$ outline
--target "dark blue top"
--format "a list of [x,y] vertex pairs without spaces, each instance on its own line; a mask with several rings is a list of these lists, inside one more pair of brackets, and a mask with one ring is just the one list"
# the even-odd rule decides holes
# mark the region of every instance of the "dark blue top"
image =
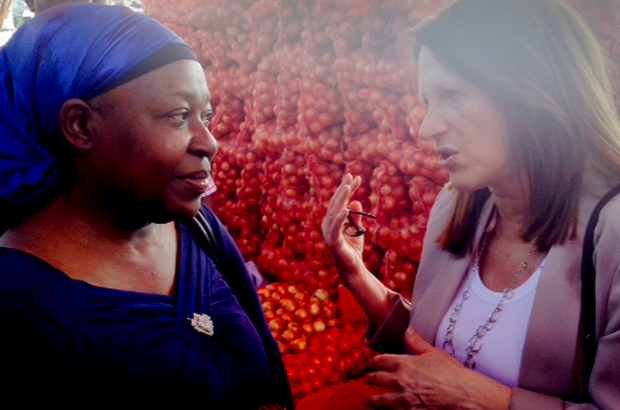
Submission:
[[[212,226],[218,243],[220,264],[218,269],[198,244],[187,224],[177,223],[180,233],[177,286],[173,296],[129,292],[98,287],[71,278],[34,256],[17,250],[0,248],[0,368],[9,383],[1,387],[0,403],[15,399],[18,408],[115,409],[169,409],[199,408],[208,409],[252,409],[268,403],[289,405],[290,396],[280,355],[267,327],[254,290],[237,247],[215,216],[207,210],[207,216]],[[211,316],[215,328],[212,336],[198,332],[189,320],[196,312]]]

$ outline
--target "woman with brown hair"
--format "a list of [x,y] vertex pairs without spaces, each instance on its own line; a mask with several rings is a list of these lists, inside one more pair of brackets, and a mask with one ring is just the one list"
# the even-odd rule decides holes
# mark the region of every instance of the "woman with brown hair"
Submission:
[[620,295],[615,284],[620,274],[620,253],[615,249],[620,240],[620,198],[613,199],[603,210],[595,230],[596,308],[596,356],[588,383],[584,382],[581,310],[581,261],[585,227],[599,198],[620,182],[620,126],[604,52],[583,20],[568,6],[556,0],[462,0],[414,30],[420,95],[429,108],[420,130],[421,136],[434,142],[442,165],[450,172],[450,181],[438,198],[431,213],[411,304],[381,284],[364,266],[361,257],[363,239],[344,234],[349,218],[359,224],[360,203],[349,201],[361,180],[346,176],[331,202],[322,228],[345,286],[350,288],[369,315],[371,346],[393,354],[377,356],[367,382],[393,388],[393,392],[372,397],[368,404],[374,407],[452,409],[554,409],[589,408],[615,409],[620,407],[620,369],[614,363],[620,352]]

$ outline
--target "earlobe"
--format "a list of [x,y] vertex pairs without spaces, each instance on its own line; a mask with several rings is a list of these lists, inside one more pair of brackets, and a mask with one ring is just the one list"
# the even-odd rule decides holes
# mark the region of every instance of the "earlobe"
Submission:
[[76,150],[87,150],[91,148],[92,144],[90,121],[92,117],[92,108],[83,100],[74,98],[67,101],[62,106],[59,117],[60,127],[65,138]]

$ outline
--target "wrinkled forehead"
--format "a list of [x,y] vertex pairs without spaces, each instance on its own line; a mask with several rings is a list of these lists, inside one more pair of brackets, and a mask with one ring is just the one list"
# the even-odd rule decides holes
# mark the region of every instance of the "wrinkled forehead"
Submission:
[[202,108],[208,108],[211,98],[203,68],[197,61],[189,59],[175,61],[148,72],[88,101],[98,107],[122,107],[132,106],[137,107],[165,101],[183,101]]

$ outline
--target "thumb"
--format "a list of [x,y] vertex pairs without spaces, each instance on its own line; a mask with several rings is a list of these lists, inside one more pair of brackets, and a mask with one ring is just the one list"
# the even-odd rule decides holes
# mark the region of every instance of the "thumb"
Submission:
[[413,354],[418,355],[435,350],[436,348],[425,340],[410,326],[405,333],[405,348]]
[[[357,212],[361,212],[363,211],[362,204],[358,201],[352,201],[349,205],[348,207],[350,211]],[[359,226],[361,226],[362,220],[362,216],[358,214],[350,214],[349,217]]]

